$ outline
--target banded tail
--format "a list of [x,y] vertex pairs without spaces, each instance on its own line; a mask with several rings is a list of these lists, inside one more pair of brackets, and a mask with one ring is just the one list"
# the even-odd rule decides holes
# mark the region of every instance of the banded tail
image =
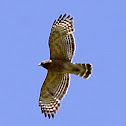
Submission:
[[89,78],[92,72],[92,65],[91,64],[87,64],[83,63],[85,64],[77,63],[73,63],[74,68],[72,69],[72,73],[83,78]]

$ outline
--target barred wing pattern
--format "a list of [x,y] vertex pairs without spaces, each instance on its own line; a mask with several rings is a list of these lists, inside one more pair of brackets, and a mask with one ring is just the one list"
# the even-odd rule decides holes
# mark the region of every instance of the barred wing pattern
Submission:
[[61,14],[57,21],[55,20],[52,27],[49,39],[50,55],[50,59],[58,59],[66,61],[71,61],[74,54],[75,48],[75,44],[73,32],[74,32],[73,21],[73,17],[71,18],[69,14],[66,18],[66,14],[65,14],[62,16]]
[[58,109],[60,105],[60,101],[63,97],[67,91],[69,84],[69,75],[68,73],[62,74],[57,74],[56,72],[48,71],[48,73],[45,80],[43,85],[41,89],[40,97],[39,102],[39,106],[41,107],[42,113],[44,113],[46,118],[47,115],[49,118],[52,117],[54,118],[54,115]]

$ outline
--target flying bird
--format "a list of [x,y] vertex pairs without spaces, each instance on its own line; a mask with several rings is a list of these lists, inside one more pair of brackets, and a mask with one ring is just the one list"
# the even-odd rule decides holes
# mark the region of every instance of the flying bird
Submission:
[[83,78],[89,78],[91,74],[92,70],[92,65],[89,63],[72,63],[72,59],[75,52],[75,41],[73,33],[74,31],[73,21],[73,17],[72,17],[69,15],[64,14],[63,17],[61,14],[57,20],[55,20],[52,26],[51,31],[49,38],[50,58],[51,59],[39,63],[39,65],[47,69],[48,71],[46,78],[43,84],[41,89],[39,101],[39,105],[41,108],[42,114],[43,112],[46,118],[47,116],[50,120],[51,117],[54,118],[54,115],[57,111],[60,105],[60,102],[66,93],[68,89],[70,80],[70,74],[74,74]]

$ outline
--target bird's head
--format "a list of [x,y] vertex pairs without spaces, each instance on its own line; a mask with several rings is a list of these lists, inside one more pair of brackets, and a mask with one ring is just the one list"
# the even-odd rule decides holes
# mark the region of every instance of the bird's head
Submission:
[[47,69],[48,69],[49,65],[51,65],[52,61],[53,60],[47,60],[42,62],[41,62],[37,65],[40,66],[41,66]]
[[46,63],[42,62],[41,62],[37,65],[40,66],[42,66]]

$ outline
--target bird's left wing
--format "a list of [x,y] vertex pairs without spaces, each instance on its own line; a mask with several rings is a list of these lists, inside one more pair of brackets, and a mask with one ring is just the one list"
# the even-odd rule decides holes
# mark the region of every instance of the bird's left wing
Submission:
[[73,22],[73,18],[69,16],[71,15],[66,16],[66,14],[62,15],[64,16],[60,15],[61,16],[57,19],[59,20],[55,20],[52,26],[52,27],[49,39],[50,55],[50,59],[58,59],[66,61],[71,61],[74,54],[75,48],[75,42],[73,33],[74,31]]

